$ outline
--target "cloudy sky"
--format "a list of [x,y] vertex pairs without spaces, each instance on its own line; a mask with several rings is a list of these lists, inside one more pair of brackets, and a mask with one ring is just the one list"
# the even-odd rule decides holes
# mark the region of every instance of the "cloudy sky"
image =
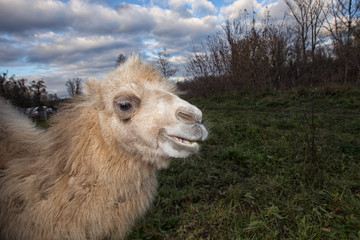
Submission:
[[203,41],[206,37],[221,29],[221,25],[226,17],[236,17],[242,10],[257,11],[259,16],[265,11],[265,7],[270,10],[270,16],[281,18],[286,10],[283,0],[222,0],[130,0],[124,1],[112,0],[0,0],[0,73],[7,71],[9,75],[14,75],[18,78],[24,77],[29,80],[45,80],[49,92],[54,92],[63,97],[66,93],[65,82],[69,79],[79,77],[85,80],[91,77],[100,78],[113,69],[117,56],[121,53],[127,56],[133,53],[139,54],[142,59],[151,61],[159,50],[166,48],[170,55],[170,62],[181,67],[186,61],[186,56],[192,45]]

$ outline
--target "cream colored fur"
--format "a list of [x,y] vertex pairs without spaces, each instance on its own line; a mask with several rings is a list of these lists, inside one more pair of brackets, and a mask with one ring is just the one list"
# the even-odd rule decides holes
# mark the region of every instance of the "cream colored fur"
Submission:
[[[46,131],[39,130],[23,116],[14,110],[4,101],[0,100],[0,239],[8,240],[63,239],[123,239],[131,229],[136,219],[142,216],[151,204],[157,188],[156,171],[168,166],[171,157],[186,157],[198,151],[198,145],[191,141],[204,140],[208,133],[201,123],[201,112],[195,107],[177,97],[175,87],[162,79],[154,69],[140,62],[134,55],[129,61],[100,81],[92,80],[85,84],[85,95],[76,99],[53,118],[52,126]],[[131,102],[136,108],[126,111],[120,110],[119,103]]]

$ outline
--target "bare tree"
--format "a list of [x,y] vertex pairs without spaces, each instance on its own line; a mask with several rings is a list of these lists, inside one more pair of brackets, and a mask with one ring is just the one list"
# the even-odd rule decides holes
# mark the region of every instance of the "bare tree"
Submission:
[[[360,16],[360,4],[359,0],[331,0],[328,6],[329,15],[327,19],[326,29],[330,32],[333,41],[334,51],[337,57],[343,61],[344,65],[343,80],[346,84],[349,78],[350,65],[356,65],[360,74],[360,62],[358,61],[359,57],[359,51],[357,51],[357,42],[353,40],[356,38],[357,32],[357,25],[356,21]],[[359,76],[358,79],[359,82]]]
[[297,26],[297,32],[299,36],[301,43],[302,55],[302,59],[305,63],[307,60],[307,50],[310,50],[312,60],[314,59],[316,48],[321,41],[321,32],[326,18],[327,12],[325,8],[325,0],[285,0],[288,7],[292,15],[296,22]]
[[[228,91],[238,91],[245,90],[262,91],[269,87],[279,87],[281,82],[285,80],[285,70],[288,57],[289,48],[288,43],[289,36],[285,33],[284,26],[279,26],[270,24],[270,16],[267,15],[261,26],[257,22],[256,13],[249,14],[245,10],[238,18],[232,19],[227,19],[223,27],[223,31],[219,32],[213,36],[208,37],[207,40],[197,47],[193,47],[193,53],[189,55],[186,69],[189,75],[195,77],[197,81],[201,80],[204,86],[201,88],[205,91],[212,91],[217,92]],[[214,83],[217,86],[209,86]]]
[[74,79],[70,79],[65,83],[68,92],[71,97],[74,97],[81,94],[81,79],[79,78],[72,78]]
[[117,67],[125,62],[127,58],[126,57],[126,56],[121,53],[120,53],[117,58],[116,63],[116,67]]
[[166,49],[165,49],[158,51],[158,59],[157,57],[156,63],[157,67],[164,77],[167,79],[175,75],[178,70],[176,67],[172,66],[168,59],[169,58],[169,54]]
[[5,92],[5,85],[7,77],[7,72],[3,72],[0,76],[0,95],[3,96],[4,96]]
[[230,72],[230,68],[229,64],[230,60],[229,48],[226,39],[222,33],[218,32],[216,35],[208,37],[205,42],[202,42],[198,47],[193,46],[192,53],[188,57],[188,61],[186,69],[193,76],[220,76],[228,74]]
[[360,17],[360,4],[359,0],[332,0],[328,6],[329,16],[327,19],[327,28],[335,40],[341,42],[345,41],[347,45],[350,45],[351,37],[353,35],[354,21]]
[[30,88],[34,95],[34,99],[36,104],[39,105],[41,105],[42,100],[42,96],[46,95],[47,94],[45,82],[42,80],[37,81],[33,80],[31,83],[31,84]]
[[287,31],[287,27],[285,21],[285,17],[282,22],[278,25],[274,25],[267,28],[263,36],[267,39],[269,61],[271,74],[271,79],[270,81],[271,87],[280,88],[286,86],[286,71],[287,65],[289,61],[290,51],[290,42],[291,34]]

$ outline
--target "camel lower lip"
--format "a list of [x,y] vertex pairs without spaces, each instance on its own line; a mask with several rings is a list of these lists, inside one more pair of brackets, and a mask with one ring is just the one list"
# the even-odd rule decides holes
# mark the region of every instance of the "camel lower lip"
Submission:
[[171,139],[175,141],[175,142],[184,146],[193,147],[197,147],[197,142],[193,141],[183,138],[176,136],[169,136],[170,138]]

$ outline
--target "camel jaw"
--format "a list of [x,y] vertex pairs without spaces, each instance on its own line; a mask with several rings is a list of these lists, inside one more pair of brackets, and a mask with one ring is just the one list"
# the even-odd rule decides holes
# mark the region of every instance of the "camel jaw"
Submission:
[[167,132],[164,128],[160,133],[159,142],[159,146],[167,156],[175,158],[185,158],[189,156],[198,152],[200,147],[198,141],[204,140],[207,136],[207,132],[201,133],[201,130],[197,132],[202,134],[196,134],[186,133],[187,131],[180,133],[173,133]]

